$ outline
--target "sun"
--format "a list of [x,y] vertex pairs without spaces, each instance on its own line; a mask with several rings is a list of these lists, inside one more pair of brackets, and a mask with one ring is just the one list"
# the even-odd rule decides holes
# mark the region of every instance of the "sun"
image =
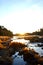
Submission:
[[24,32],[20,32],[18,33],[20,36],[24,36],[26,34]]

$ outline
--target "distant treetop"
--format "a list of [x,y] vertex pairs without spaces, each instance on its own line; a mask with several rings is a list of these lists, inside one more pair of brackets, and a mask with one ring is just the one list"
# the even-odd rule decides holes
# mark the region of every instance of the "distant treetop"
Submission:
[[43,28],[41,28],[40,31],[36,31],[31,34],[35,35],[39,35],[43,36]]

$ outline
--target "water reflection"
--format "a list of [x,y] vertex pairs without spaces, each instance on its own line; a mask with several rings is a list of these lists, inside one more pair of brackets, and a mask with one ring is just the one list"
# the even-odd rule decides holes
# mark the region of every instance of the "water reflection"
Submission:
[[13,42],[18,42],[25,43],[27,46],[27,44],[29,41],[28,39],[28,41],[24,39],[13,39],[12,43]]
[[30,41],[28,40],[22,39],[18,39],[18,37],[13,37],[13,41],[11,42],[21,42],[25,44],[26,45],[28,46],[26,47],[33,49],[37,52],[38,52],[40,56],[43,56],[43,51],[42,47],[38,47],[37,44],[42,44],[40,43],[30,43]]
[[26,63],[23,59],[23,55],[21,56],[18,55],[18,52],[16,52],[16,54],[12,56],[13,58],[13,65],[25,65]]

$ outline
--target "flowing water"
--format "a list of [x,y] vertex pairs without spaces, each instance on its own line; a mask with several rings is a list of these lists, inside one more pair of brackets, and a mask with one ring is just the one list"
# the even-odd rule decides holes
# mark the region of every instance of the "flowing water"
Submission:
[[[37,52],[38,52],[40,56],[43,56],[43,51],[42,47],[39,47],[36,45],[41,43],[30,43],[30,41],[29,40],[21,39],[16,38],[18,37],[13,37],[12,41],[13,40],[12,42],[21,42],[25,44],[26,45],[28,46],[26,47],[33,49]],[[19,56],[17,51],[12,57],[13,59],[13,64],[11,65],[27,65],[27,63],[23,60],[23,56]],[[30,64],[29,63],[29,65],[30,65]]]

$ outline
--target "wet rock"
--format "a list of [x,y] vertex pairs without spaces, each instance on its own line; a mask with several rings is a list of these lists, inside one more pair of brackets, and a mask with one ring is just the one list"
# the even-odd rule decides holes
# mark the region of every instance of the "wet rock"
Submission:
[[39,44],[38,45],[37,43],[38,47],[42,47],[43,45],[43,43]]

